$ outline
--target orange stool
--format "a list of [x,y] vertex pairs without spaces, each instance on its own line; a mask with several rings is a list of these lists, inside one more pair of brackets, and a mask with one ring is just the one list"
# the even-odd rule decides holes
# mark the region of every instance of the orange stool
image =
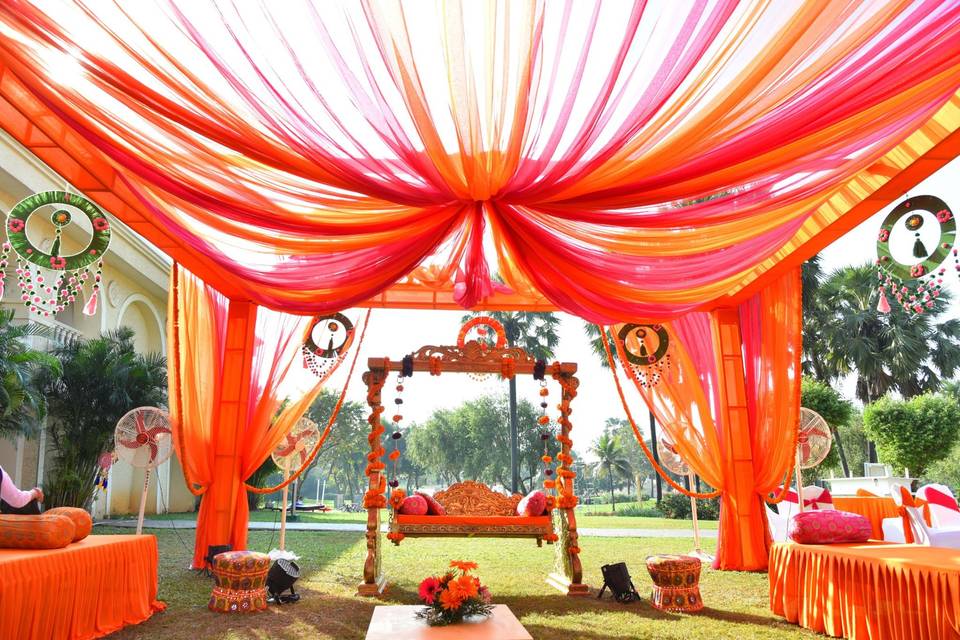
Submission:
[[650,556],[646,560],[647,568],[654,582],[651,598],[651,603],[654,608],[672,612],[694,612],[703,609],[703,604],[699,589],[699,580],[701,568],[701,562],[697,557],[667,554]]
[[270,567],[270,559],[268,555],[249,551],[230,551],[216,555],[213,559],[212,567],[215,583],[208,605],[209,610],[224,613],[249,613],[267,609],[266,577]]

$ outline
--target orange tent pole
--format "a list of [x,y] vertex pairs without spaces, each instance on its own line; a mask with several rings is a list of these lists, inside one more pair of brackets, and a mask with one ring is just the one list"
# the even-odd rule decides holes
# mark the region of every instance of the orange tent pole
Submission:
[[716,310],[715,343],[720,346],[717,354],[721,399],[721,454],[723,458],[725,485],[721,498],[719,542],[714,568],[729,570],[766,570],[768,556],[766,526],[760,498],[756,492],[750,424],[748,412],[739,312],[738,308],[724,308]]

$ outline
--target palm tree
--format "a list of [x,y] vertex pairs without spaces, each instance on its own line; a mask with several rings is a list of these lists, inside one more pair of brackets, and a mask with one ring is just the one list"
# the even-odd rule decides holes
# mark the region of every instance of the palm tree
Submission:
[[[855,374],[857,398],[866,405],[893,391],[907,398],[938,390],[942,382],[960,371],[960,319],[940,319],[949,306],[950,294],[945,290],[935,301],[933,308],[920,315],[910,314],[894,303],[889,314],[877,312],[878,296],[875,268],[868,264],[837,269],[821,280],[805,304],[804,339],[804,370],[819,381],[831,383],[848,374]],[[876,459],[871,442],[870,459]]]
[[[503,325],[508,346],[513,347],[519,346],[536,358],[546,360],[554,358],[554,350],[559,343],[558,331],[560,320],[554,313],[538,312],[500,312],[480,313],[476,312],[464,317],[464,321],[480,315],[490,316]],[[511,491],[516,492],[519,486],[519,441],[517,411],[517,387],[515,378],[509,378],[511,461]]]
[[0,310],[0,436],[33,432],[45,415],[46,405],[44,395],[38,391],[36,384],[37,376],[44,371],[55,375],[59,372],[60,364],[56,358],[45,352],[32,349],[26,344],[26,337],[50,337],[49,328],[35,323],[13,324],[14,310]]
[[55,450],[55,466],[45,487],[46,503],[50,506],[74,506],[84,508],[89,505],[93,492],[93,479],[100,454],[110,449],[116,423],[128,410],[141,406],[159,406],[164,402],[166,389],[166,361],[161,354],[140,355],[134,351],[132,330],[125,327],[98,338],[87,340],[72,340],[54,349],[53,354],[61,360],[62,371],[58,374],[46,372],[39,376],[40,389],[48,399],[50,422],[49,431]]
[[612,508],[615,512],[615,502],[614,483],[615,477],[626,478],[632,478],[633,472],[632,467],[626,456],[626,452],[617,438],[608,433],[603,433],[593,445],[590,452],[598,459],[594,464],[599,471],[598,475],[607,477],[609,481],[609,486]]

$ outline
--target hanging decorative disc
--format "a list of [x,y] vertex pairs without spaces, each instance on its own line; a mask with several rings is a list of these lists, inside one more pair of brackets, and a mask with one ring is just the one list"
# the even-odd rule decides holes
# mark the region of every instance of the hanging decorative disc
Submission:
[[304,359],[304,366],[317,376],[323,378],[343,359],[352,343],[354,338],[354,327],[351,321],[341,313],[336,313],[331,315],[315,317],[312,321],[302,348]]
[[[960,263],[955,246],[956,234],[956,220],[948,205],[940,198],[928,195],[911,197],[897,205],[884,219],[877,237],[877,260],[880,300],[877,309],[883,313],[890,311],[889,293],[905,311],[919,314],[933,307],[935,299],[939,297],[946,268],[943,264],[949,257],[953,257],[955,269],[960,276]],[[911,257],[905,259],[906,245],[899,252],[893,244],[902,244],[905,237],[912,238]],[[937,233],[925,230],[932,229]]]
[[[478,316],[472,318],[462,325],[457,338],[457,347],[462,350],[468,342],[475,341],[484,352],[492,348],[502,349],[507,345],[505,329],[501,323],[492,317],[488,316]],[[481,382],[490,378],[492,374],[486,373],[469,372],[468,376],[477,381]]]
[[652,387],[658,384],[664,371],[670,366],[671,358],[669,351],[669,336],[666,328],[658,324],[624,324],[617,333],[617,338],[621,345],[627,366],[639,384],[644,387]]
[[[16,254],[18,283],[23,304],[31,311],[46,316],[54,315],[82,297],[84,285],[92,278],[92,286],[82,313],[89,315],[95,314],[102,275],[103,257],[109,247],[111,236],[110,222],[100,209],[89,200],[79,195],[61,191],[48,191],[29,196],[20,201],[7,216],[6,227],[7,240],[3,244],[0,256],[0,296],[3,291],[2,279],[9,264],[10,251]],[[48,217],[54,228],[54,237],[48,253],[30,241],[27,232],[28,223],[32,216],[41,214],[43,208],[60,205],[70,208],[54,208]],[[90,239],[80,251],[67,255],[61,254],[63,230],[76,221],[77,212],[85,216],[92,228]],[[56,276],[46,280],[41,269],[56,272]]]

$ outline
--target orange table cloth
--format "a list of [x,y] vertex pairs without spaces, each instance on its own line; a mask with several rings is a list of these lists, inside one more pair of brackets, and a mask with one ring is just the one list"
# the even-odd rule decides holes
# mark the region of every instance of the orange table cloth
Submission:
[[[868,518],[873,530],[873,538],[877,540],[883,540],[882,521],[886,518],[900,518],[901,514],[898,506],[891,497],[871,496],[834,496],[832,499],[834,507],[839,510],[860,514]],[[918,500],[922,504],[924,517],[928,525],[931,523],[929,507],[926,503]],[[904,527],[906,543],[913,542],[912,532],[908,527]]]
[[49,550],[0,549],[0,638],[23,640],[82,640],[102,637],[126,626],[141,623],[165,608],[165,604],[157,600],[158,578],[158,549],[156,539],[153,535],[92,535],[63,549]]
[[777,543],[771,547],[769,567],[771,610],[789,621],[820,633],[857,640],[947,640],[960,638],[960,550],[868,541],[860,544],[808,545]]

